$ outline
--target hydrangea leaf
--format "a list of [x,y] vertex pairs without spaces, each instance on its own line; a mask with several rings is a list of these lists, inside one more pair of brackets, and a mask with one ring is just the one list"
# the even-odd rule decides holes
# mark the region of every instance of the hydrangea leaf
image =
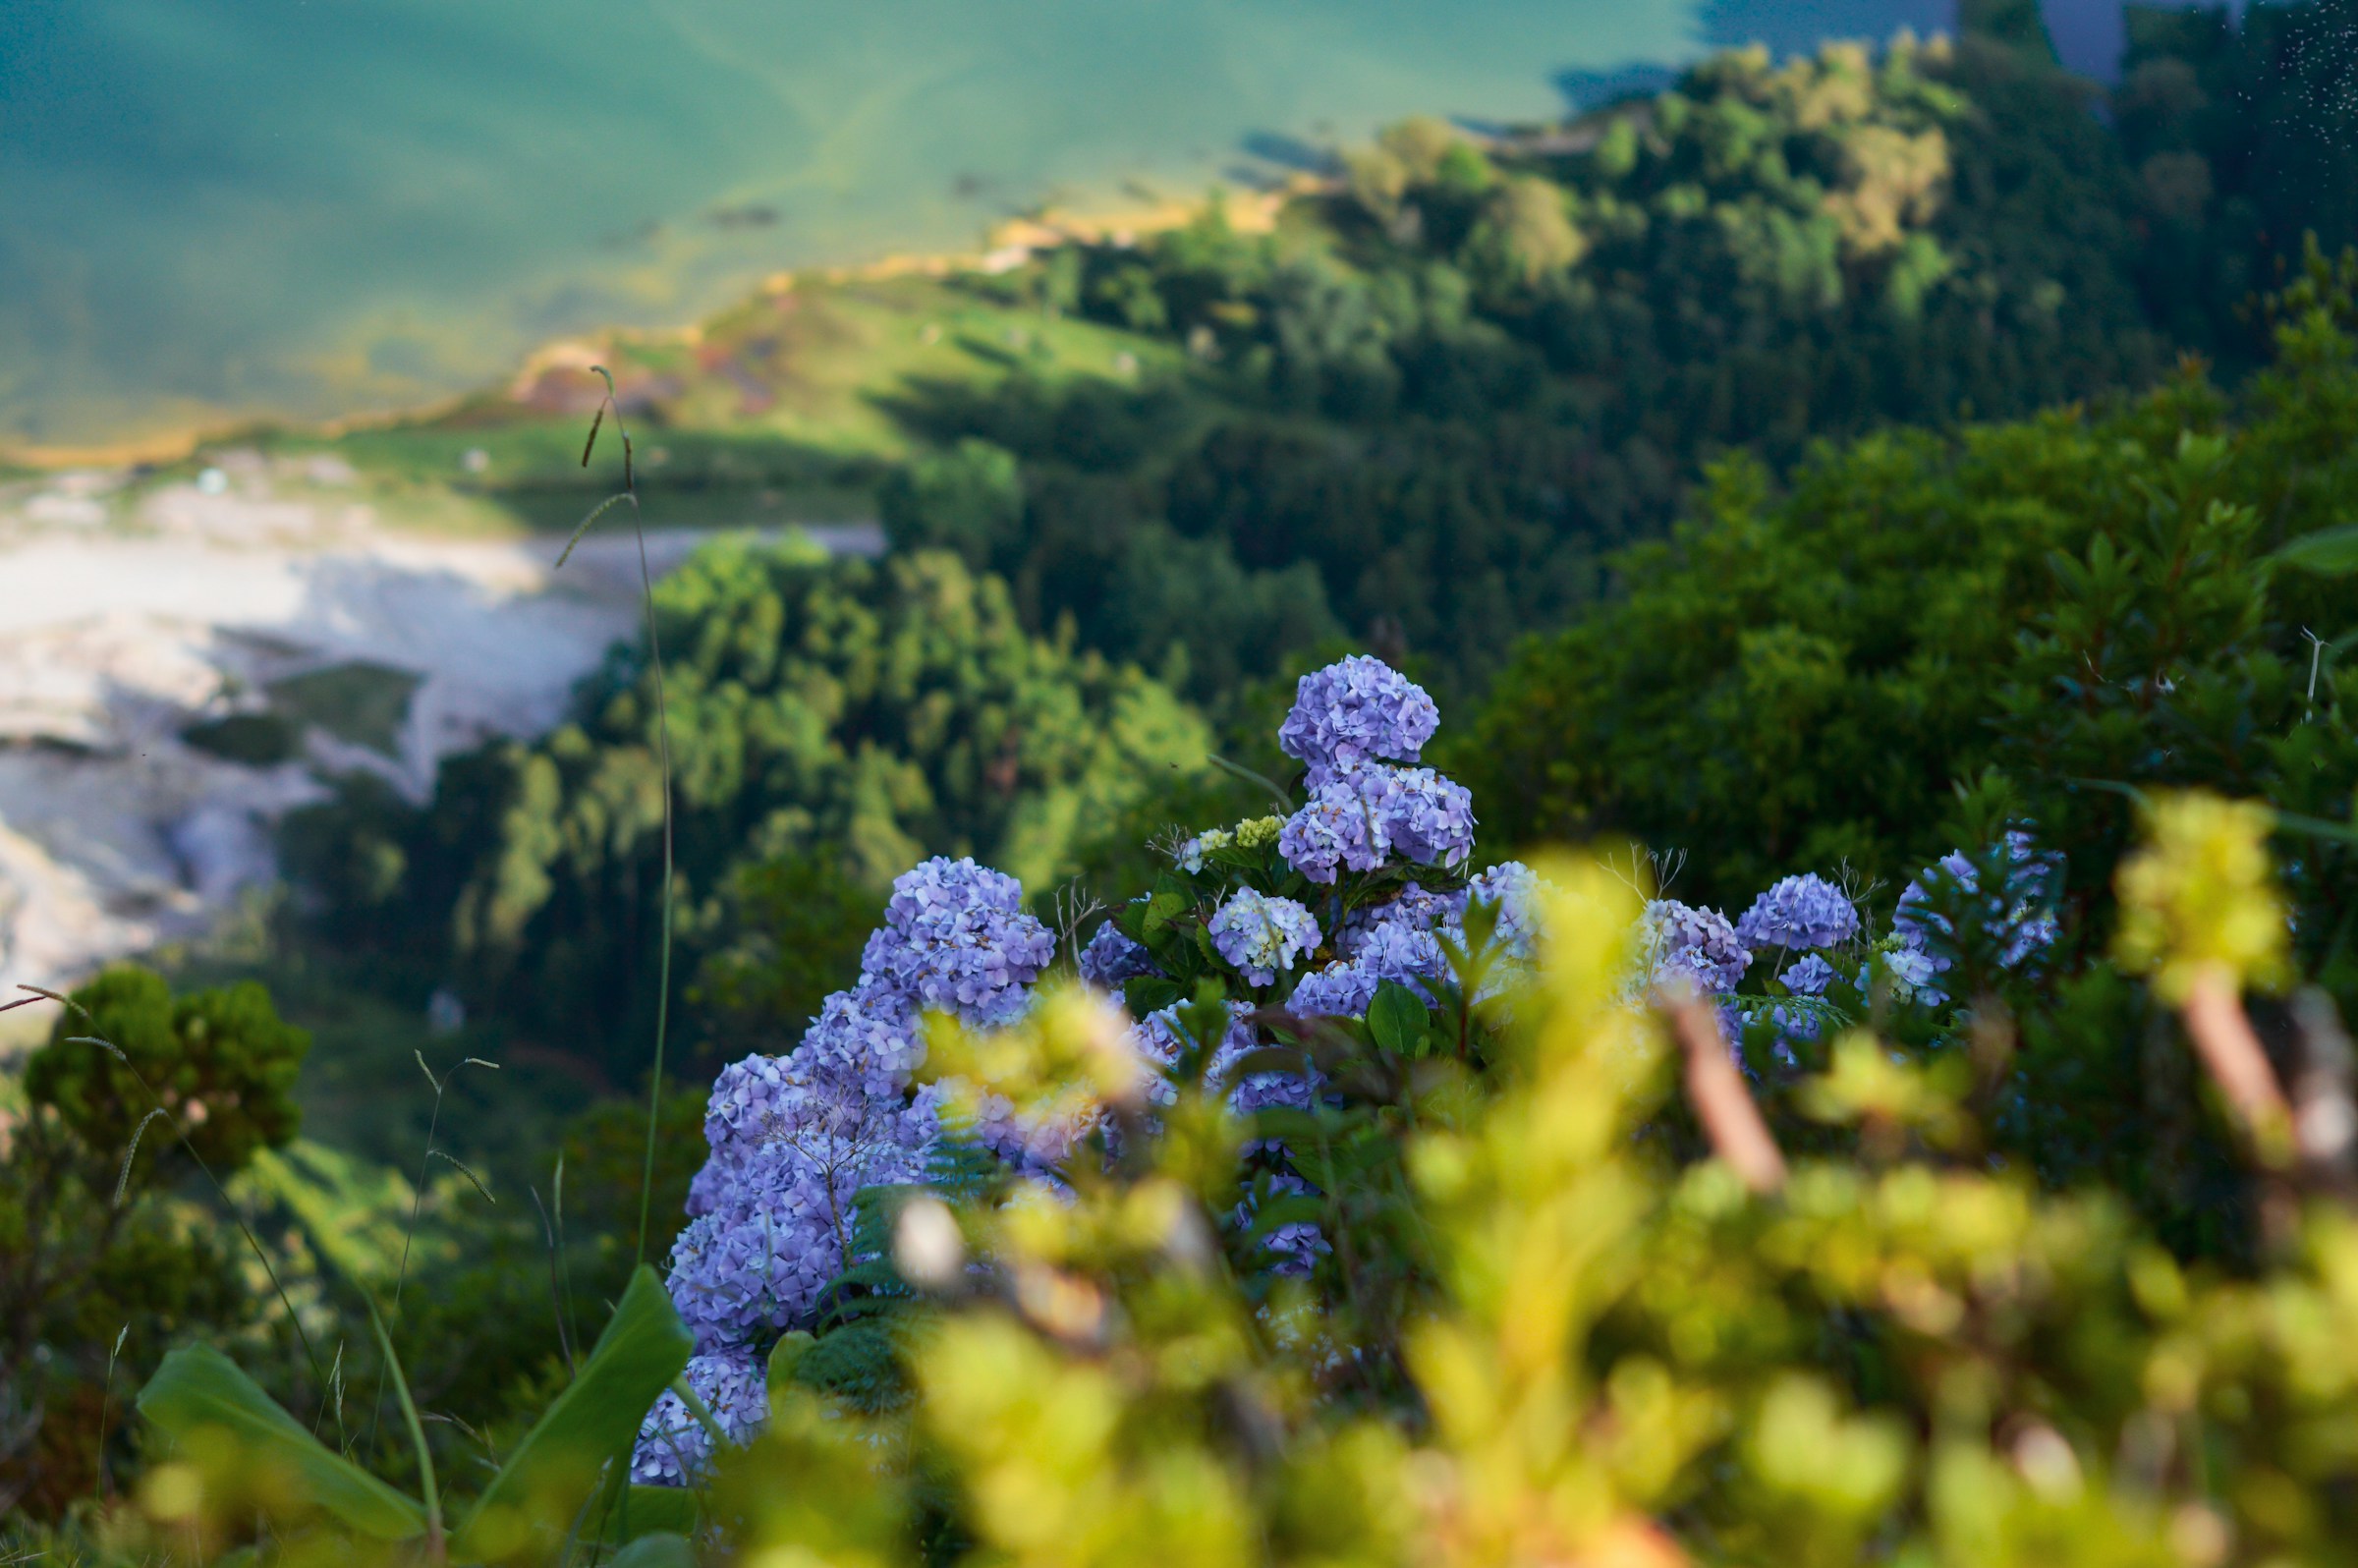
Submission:
[[1378,985],[1367,1016],[1369,1030],[1376,1042],[1384,1049],[1396,1055],[1410,1057],[1421,1055],[1430,1030],[1430,1013],[1425,1003],[1405,985],[1387,979]]

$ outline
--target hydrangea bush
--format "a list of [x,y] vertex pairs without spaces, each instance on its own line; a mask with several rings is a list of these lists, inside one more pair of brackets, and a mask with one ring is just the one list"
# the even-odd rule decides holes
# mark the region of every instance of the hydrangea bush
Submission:
[[[1355,1135],[1380,1143],[1400,1093],[1428,1059],[1481,1071],[1494,1052],[1496,998],[1531,965],[1545,887],[1531,868],[1511,860],[1474,871],[1476,815],[1467,790],[1417,762],[1439,715],[1426,692],[1378,660],[1357,656],[1304,677],[1278,739],[1302,767],[1296,810],[1178,836],[1161,876],[1093,930],[1070,959],[1081,980],[1125,1006],[1122,1045],[1147,1075],[1149,1103],[1171,1105],[1183,1082],[1202,1082],[1250,1124],[1227,1211],[1240,1266],[1274,1278],[1314,1276],[1333,1250],[1328,1234],[1386,1159],[1364,1148],[1339,1157],[1321,1116],[1358,1114]],[[946,1149],[985,1157],[1002,1179],[1062,1192],[1074,1158],[1102,1159],[1120,1144],[1104,1114],[1084,1105],[1027,1114],[1005,1095],[927,1068],[927,1014],[985,1031],[1023,1019],[1056,945],[1013,879],[968,860],[931,859],[898,878],[854,987],[830,997],[791,1053],[746,1058],[719,1075],[706,1113],[710,1157],[696,1181],[667,1283],[696,1335],[715,1416],[736,1387],[725,1376],[781,1332],[813,1325],[860,1254],[853,1240],[862,1193],[926,1184]],[[1949,998],[1937,980],[1970,964],[1957,933],[1998,930],[1996,962],[2019,969],[2052,937],[2051,864],[2020,830],[1997,849],[2003,869],[1953,854],[1908,888],[1881,937],[1843,886],[1812,871],[1781,877],[1735,919],[1660,896],[1644,905],[1621,990],[1703,995],[1714,1004],[1734,1055],[1752,1075],[1798,1075],[1829,1029],[1901,1008],[1932,1019]],[[694,1476],[709,1441],[675,1398],[647,1418],[636,1468],[645,1480],[672,1483]],[[730,1436],[758,1416],[751,1407],[718,1423]]]

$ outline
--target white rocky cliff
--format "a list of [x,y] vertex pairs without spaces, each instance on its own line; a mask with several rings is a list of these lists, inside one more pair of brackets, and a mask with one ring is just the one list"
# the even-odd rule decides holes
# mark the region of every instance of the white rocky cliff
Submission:
[[[638,555],[625,522],[588,539],[558,574],[553,540],[468,540],[383,527],[337,460],[275,461],[231,455],[196,482],[136,487],[120,474],[71,474],[0,488],[0,985],[71,983],[107,959],[199,931],[246,889],[275,876],[269,828],[286,810],[323,794],[322,775],[367,767],[421,798],[440,756],[496,735],[536,735],[557,723],[574,684],[638,624]],[[661,531],[647,535],[654,570],[667,570],[707,534]],[[813,531],[834,548],[870,552],[881,546],[873,526]]]

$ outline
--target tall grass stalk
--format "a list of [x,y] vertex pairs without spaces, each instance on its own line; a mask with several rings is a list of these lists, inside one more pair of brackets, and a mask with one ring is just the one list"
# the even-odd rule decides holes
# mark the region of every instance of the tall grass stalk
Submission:
[[623,489],[601,501],[576,528],[555,564],[560,570],[588,530],[607,511],[626,501],[630,507],[642,580],[644,612],[657,707],[657,743],[662,804],[662,871],[657,1014],[634,1265],[645,1263],[651,1205],[652,1179],[665,1062],[674,919],[674,800],[665,681],[642,513],[636,489],[632,442],[616,402],[614,379],[606,366],[590,366],[607,388],[586,439],[581,466],[587,469],[606,416],[611,413],[623,450]]
[[112,1385],[120,1355],[128,1337],[128,1322],[121,1329],[110,1351],[94,1448],[94,1484],[99,1501],[103,1501],[107,1493],[107,1472],[105,1460],[105,1446],[112,1411]]
[[[404,1235],[404,1243],[389,1310],[398,1315],[406,1286],[406,1274],[431,1170],[431,1162],[438,1154],[455,1166],[488,1199],[489,1195],[471,1169],[435,1148],[440,1113],[448,1085],[465,1066],[476,1065],[498,1071],[498,1064],[473,1056],[465,1058],[446,1075],[437,1078],[421,1052],[413,1052],[435,1093],[418,1178],[413,1194],[413,1207]],[[369,1443],[373,1447],[381,1420],[387,1369],[380,1367],[370,1422]]]

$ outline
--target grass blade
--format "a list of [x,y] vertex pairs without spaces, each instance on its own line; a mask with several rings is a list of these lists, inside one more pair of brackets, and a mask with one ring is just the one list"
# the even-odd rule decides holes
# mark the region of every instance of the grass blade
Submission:
[[443,1530],[438,1489],[429,1447],[404,1372],[381,1317],[370,1304],[371,1322],[403,1416],[409,1428],[420,1467],[429,1555],[437,1562],[443,1558]]

